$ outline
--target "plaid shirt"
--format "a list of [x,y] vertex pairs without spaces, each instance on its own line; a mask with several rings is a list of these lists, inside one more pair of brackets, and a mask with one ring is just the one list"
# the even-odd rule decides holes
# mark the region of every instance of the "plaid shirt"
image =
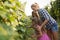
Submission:
[[39,9],[38,12],[42,21],[46,20],[44,19],[48,20],[48,24],[47,22],[46,26],[49,30],[55,22],[56,24],[56,22],[50,15],[45,9]]

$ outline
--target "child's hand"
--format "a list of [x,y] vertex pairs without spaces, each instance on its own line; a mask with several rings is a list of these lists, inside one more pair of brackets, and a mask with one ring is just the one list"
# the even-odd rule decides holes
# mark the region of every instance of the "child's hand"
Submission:
[[30,36],[33,38],[35,38],[35,35]]

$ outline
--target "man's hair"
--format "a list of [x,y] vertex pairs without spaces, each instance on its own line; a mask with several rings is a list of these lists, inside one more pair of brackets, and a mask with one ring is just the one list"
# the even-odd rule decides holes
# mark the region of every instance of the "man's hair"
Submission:
[[33,3],[36,4],[38,5],[38,3]]
[[38,4],[39,3],[35,3],[31,5],[31,8],[37,6]]

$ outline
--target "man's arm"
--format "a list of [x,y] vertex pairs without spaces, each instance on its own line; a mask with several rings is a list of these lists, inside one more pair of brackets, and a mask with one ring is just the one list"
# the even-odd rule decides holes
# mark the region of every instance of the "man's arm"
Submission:
[[49,19],[49,14],[45,9],[42,9],[38,11],[40,12],[38,13],[42,13],[41,14],[44,19],[44,21],[41,25],[42,27],[46,25],[48,23]]
[[48,20],[44,20],[44,21],[41,25],[41,27],[45,26],[48,22]]

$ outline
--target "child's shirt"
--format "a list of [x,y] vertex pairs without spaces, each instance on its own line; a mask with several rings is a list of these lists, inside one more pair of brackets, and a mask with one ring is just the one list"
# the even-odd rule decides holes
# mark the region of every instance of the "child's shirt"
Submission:
[[41,37],[38,37],[37,40],[51,40],[49,36],[44,32]]

